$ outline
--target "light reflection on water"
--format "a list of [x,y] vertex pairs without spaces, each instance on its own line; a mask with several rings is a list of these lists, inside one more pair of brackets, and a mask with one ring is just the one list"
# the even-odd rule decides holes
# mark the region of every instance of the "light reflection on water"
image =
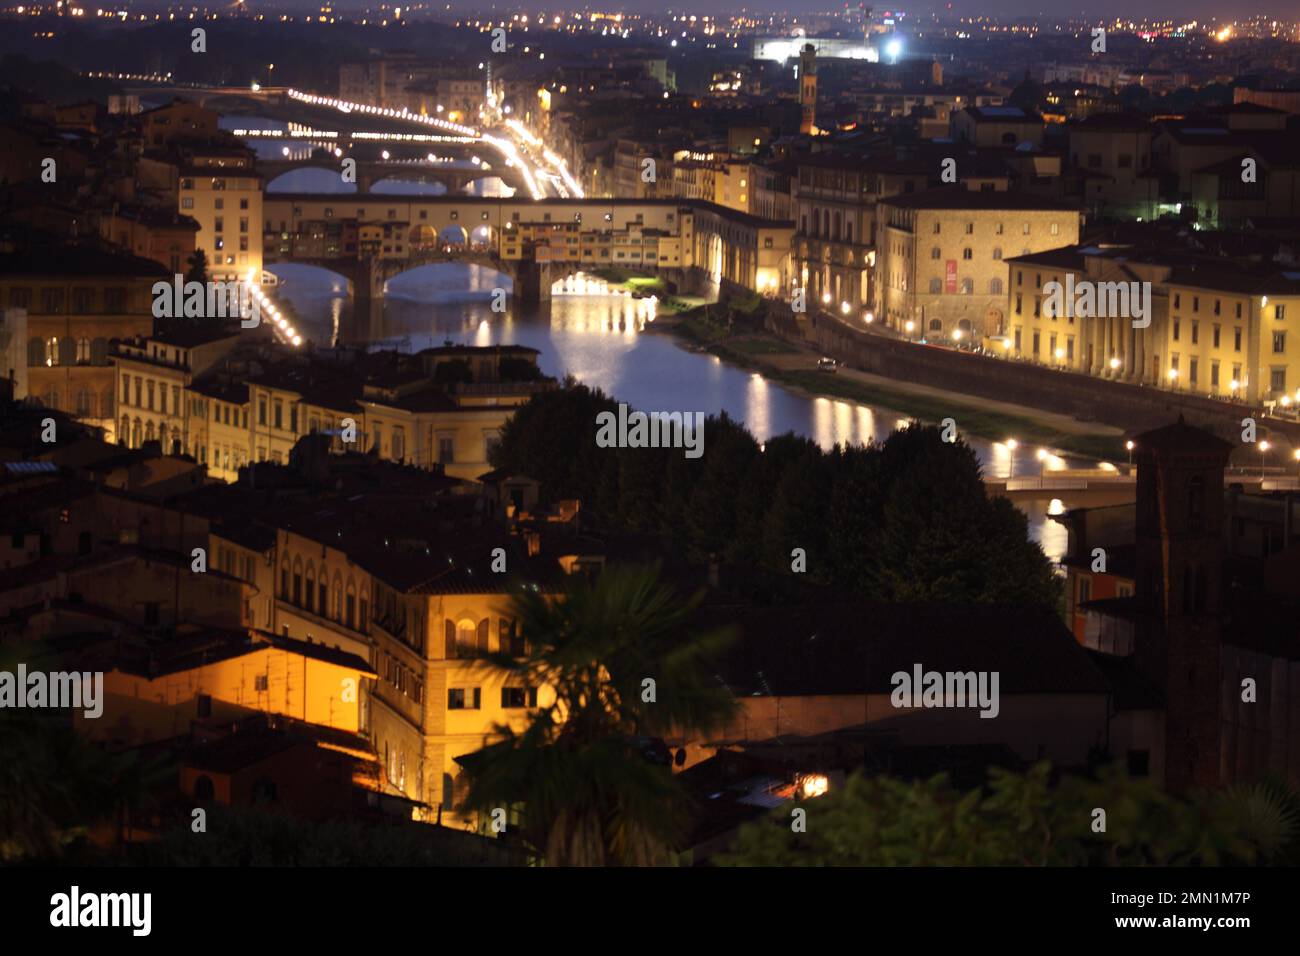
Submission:
[[[724,412],[745,425],[759,441],[790,431],[813,438],[822,448],[884,439],[906,417],[895,411],[832,398],[800,395],[749,371],[726,365],[712,355],[686,351],[672,336],[647,330],[644,302],[624,296],[559,296],[546,307],[516,307],[506,314],[491,312],[492,289],[509,285],[509,279],[487,268],[462,263],[419,267],[389,281],[384,315],[369,337],[374,343],[416,351],[448,342],[476,345],[519,344],[537,348],[543,372],[559,377],[569,374],[645,411]],[[337,339],[349,326],[352,307],[336,274],[310,266],[276,265],[271,268],[283,281],[278,294],[291,301],[304,334],[323,344]],[[1014,463],[1014,474],[1038,474],[1040,463],[1023,447],[1013,453],[1003,444],[967,436],[988,475],[1006,476]],[[1048,499],[1020,503],[1029,518],[1030,534],[1053,561],[1059,561],[1066,547],[1066,528],[1047,518]]]

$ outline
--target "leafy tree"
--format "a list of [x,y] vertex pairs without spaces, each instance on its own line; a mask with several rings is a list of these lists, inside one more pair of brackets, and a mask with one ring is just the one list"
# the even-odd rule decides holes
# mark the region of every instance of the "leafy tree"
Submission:
[[187,260],[188,268],[184,278],[187,283],[192,281],[206,284],[209,280],[209,266],[205,250],[197,247]]
[[473,375],[469,362],[463,359],[452,359],[440,362],[436,365],[433,378],[436,384],[461,384],[473,382]]
[[574,575],[559,599],[524,588],[515,594],[511,612],[528,641],[528,657],[492,656],[483,664],[526,686],[541,688],[540,705],[522,734],[500,725],[505,741],[478,752],[470,770],[470,788],[463,807],[482,813],[521,803],[521,839],[551,865],[647,865],[667,863],[686,830],[690,809],[687,796],[667,766],[646,759],[643,738],[686,732],[705,732],[723,726],[737,707],[729,693],[712,679],[706,662],[728,641],[725,632],[695,632],[689,622],[700,596],[685,601],[660,580],[657,567],[611,566],[592,581]]
[[[1299,818],[1276,786],[1259,785],[1193,794],[1185,799],[1168,794],[1146,778],[1130,778],[1115,766],[1105,768],[1094,778],[1066,776],[1053,786],[1051,767],[1044,761],[1023,774],[993,768],[986,788],[961,792],[942,774],[922,782],[854,775],[841,790],[802,804],[807,814],[805,832],[792,832],[788,806],[761,821],[742,827],[734,848],[719,861],[727,865],[805,866],[872,866],[1215,865],[1278,862],[1295,849]],[[1106,809],[1105,832],[1093,832],[1095,808]]]

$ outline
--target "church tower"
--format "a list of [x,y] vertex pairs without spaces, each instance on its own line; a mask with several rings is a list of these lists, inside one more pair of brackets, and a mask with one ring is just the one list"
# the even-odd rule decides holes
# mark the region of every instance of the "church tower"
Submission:
[[1141,611],[1135,651],[1138,668],[1162,693],[1165,700],[1165,777],[1169,790],[1217,786],[1221,780],[1221,664],[1224,534],[1224,469],[1233,446],[1208,432],[1186,425],[1180,416],[1178,423],[1148,432],[1135,438],[1137,471],[1136,540],[1137,598]]
[[815,128],[817,92],[817,81],[816,76],[817,68],[815,47],[810,43],[806,43],[800,53],[799,64],[799,96],[801,108],[801,121],[800,132],[806,135],[812,133]]

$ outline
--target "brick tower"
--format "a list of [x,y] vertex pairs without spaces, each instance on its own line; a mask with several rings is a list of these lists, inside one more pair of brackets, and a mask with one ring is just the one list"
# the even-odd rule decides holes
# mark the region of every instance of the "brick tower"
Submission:
[[1136,437],[1137,487],[1136,530],[1137,598],[1143,611],[1136,647],[1136,664],[1162,693],[1166,701],[1165,759],[1167,787],[1175,791],[1220,784],[1221,658],[1223,596],[1224,470],[1232,445],[1209,433],[1185,424],[1180,415],[1179,422]]
[[817,68],[815,47],[810,43],[806,43],[801,51],[799,61],[799,96],[801,108],[801,121],[800,132],[806,135],[812,133],[815,128],[817,92]]

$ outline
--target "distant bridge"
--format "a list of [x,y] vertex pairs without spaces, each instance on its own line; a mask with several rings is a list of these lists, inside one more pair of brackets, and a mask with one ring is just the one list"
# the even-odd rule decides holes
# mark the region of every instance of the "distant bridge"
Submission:
[[[1051,498],[1069,499],[1070,505],[1078,507],[1129,503],[1136,499],[1136,470],[1128,474],[1094,475],[1055,475],[1049,472],[1041,476],[985,477],[985,486],[989,494],[1016,500]],[[1225,470],[1224,481],[1226,487],[1237,486],[1248,492],[1300,491],[1300,477],[1295,475],[1247,473],[1235,470]]]
[[[442,183],[450,194],[461,193],[473,182],[494,177],[501,179],[507,186],[517,190],[523,188],[523,182],[516,169],[504,166],[491,166],[486,169],[480,166],[459,167],[440,162],[389,160],[357,160],[355,184],[359,195],[370,193],[375,183],[389,179]],[[257,160],[257,170],[262,173],[267,184],[287,173],[302,169],[322,169],[341,176],[341,160],[336,161],[320,158],[301,159]],[[447,146],[439,145],[439,150],[446,150]],[[465,149],[453,145],[449,148]]]

